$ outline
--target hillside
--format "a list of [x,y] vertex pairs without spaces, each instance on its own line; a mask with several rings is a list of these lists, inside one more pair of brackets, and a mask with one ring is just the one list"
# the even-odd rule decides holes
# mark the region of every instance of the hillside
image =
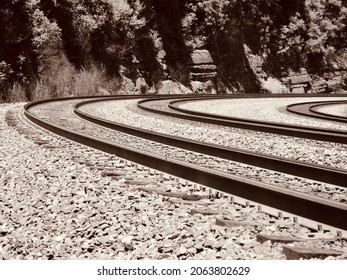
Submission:
[[347,48],[347,0],[262,0],[224,0],[58,0],[0,0],[0,99],[9,101],[22,100],[34,100],[51,97],[87,94],[124,93],[134,92],[143,93],[165,93],[164,88],[170,83],[175,92],[211,92],[224,93],[247,92],[325,92],[346,90]]

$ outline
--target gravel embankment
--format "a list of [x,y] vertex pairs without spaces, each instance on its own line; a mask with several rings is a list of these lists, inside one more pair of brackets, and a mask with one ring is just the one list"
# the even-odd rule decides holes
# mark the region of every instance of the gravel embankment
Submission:
[[86,105],[79,109],[93,115],[110,120],[140,128],[209,143],[217,144],[228,147],[252,151],[257,153],[268,154],[296,160],[339,168],[347,169],[347,145],[336,143],[330,143],[306,139],[273,134],[241,129],[232,128],[195,122],[152,114],[137,109],[136,104],[137,100],[118,100],[120,101],[99,102],[97,107],[92,104]]
[[198,101],[183,103],[179,105],[180,108],[196,111],[208,113],[248,119],[253,119],[273,122],[273,121],[282,123],[307,126],[317,127],[329,129],[336,129],[345,130],[347,129],[347,125],[335,122],[319,120],[294,114],[286,111],[286,106],[296,103],[321,101],[342,100],[347,100],[347,97],[329,97],[321,98],[313,97],[311,98],[268,98],[264,99],[256,98],[234,99],[230,100],[214,100]]
[[[138,190],[138,181],[144,180],[144,171],[135,170],[120,159],[42,132],[34,128],[31,138],[49,141],[49,146],[36,144],[7,125],[4,120],[6,111],[12,109],[15,105],[0,105],[0,259],[285,259],[281,244],[273,244],[269,241],[262,244],[256,241],[255,235],[260,232],[271,234],[292,234],[303,236],[310,232],[305,228],[280,221],[268,225],[269,217],[254,208],[243,208],[222,200],[210,200],[200,203],[184,203],[167,200],[165,196]],[[216,225],[214,216],[190,213],[194,208],[207,209],[206,202],[210,209],[228,212],[223,215],[251,223],[257,222],[258,226],[238,226],[231,228]],[[105,176],[97,169],[87,167],[86,162],[118,169],[125,174],[117,178]],[[163,182],[154,175],[147,187],[164,190],[171,189],[174,184],[173,180]],[[343,249],[345,245],[342,241],[330,242],[312,241],[316,247]],[[304,246],[308,243],[294,243]]]

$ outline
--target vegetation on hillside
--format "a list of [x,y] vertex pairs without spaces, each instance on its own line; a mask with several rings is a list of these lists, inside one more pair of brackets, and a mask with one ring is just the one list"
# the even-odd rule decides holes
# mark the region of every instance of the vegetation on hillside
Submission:
[[[0,95],[2,99],[13,100],[13,91],[22,93],[22,99],[30,100],[48,97],[83,94],[78,86],[85,79],[91,83],[87,92],[98,92],[101,87],[111,92],[128,89],[126,82],[136,85],[139,79],[143,81],[136,90],[143,92],[156,87],[160,81],[168,78],[189,86],[190,80],[189,74],[190,54],[194,49],[209,49],[218,68],[219,84],[241,89],[248,92],[257,92],[260,85],[251,68],[245,52],[245,45],[255,54],[262,58],[264,71],[274,77],[283,77],[291,70],[295,71],[303,67],[311,73],[320,74],[332,67],[331,62],[337,52],[347,47],[347,0],[341,0],[179,0],[0,0]],[[88,75],[93,78],[86,79]]]

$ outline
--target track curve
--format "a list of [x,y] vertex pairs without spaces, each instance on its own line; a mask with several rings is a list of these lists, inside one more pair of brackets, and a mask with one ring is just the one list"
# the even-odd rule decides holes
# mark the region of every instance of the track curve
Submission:
[[[99,125],[150,140],[184,149],[188,149],[192,151],[199,152],[213,156],[235,161],[281,172],[297,176],[309,178],[331,184],[347,187],[347,172],[337,168],[333,168],[323,167],[316,164],[302,163],[297,161],[285,159],[280,157],[268,155],[264,155],[257,153],[243,150],[224,147],[220,145],[205,143],[184,138],[142,129],[96,117],[78,109],[85,105],[103,102],[112,99],[108,98],[106,99],[90,100],[78,103],[74,107],[74,113],[82,118]],[[149,102],[146,98],[143,102]]]
[[[284,189],[273,185],[262,183],[202,167],[182,161],[176,160],[117,143],[86,134],[84,129],[77,130],[61,124],[53,124],[30,111],[36,106],[51,102],[52,100],[38,102],[32,103],[25,106],[25,114],[28,119],[54,133],[83,144],[139,163],[173,175],[229,193],[239,196],[302,216],[346,230],[347,230],[347,222],[345,218],[347,214],[347,206],[341,203],[336,202],[306,194]],[[77,105],[74,112],[82,116],[78,110]],[[336,177],[345,176],[344,171]],[[136,131],[143,136],[145,131]],[[139,96],[133,96],[129,98],[139,98]],[[127,98],[123,96],[117,99]],[[93,98],[91,100],[95,101],[97,99]],[[94,121],[90,117],[89,121]],[[129,133],[129,128],[120,128],[127,129]],[[155,137],[163,137],[158,135]]]
[[314,109],[318,114],[322,114],[335,117],[342,117],[346,119],[347,119],[347,104],[345,103],[338,103],[340,104],[331,105],[327,105],[315,108]]
[[334,121],[339,121],[345,123],[347,123],[347,116],[343,116],[335,114],[322,112],[320,110],[333,105],[344,105],[344,107],[347,103],[347,102],[335,102],[337,103],[315,105],[310,107],[310,111],[316,114],[328,117],[327,119],[330,119]]
[[286,109],[290,112],[301,115],[326,120],[338,122],[347,123],[347,117],[344,117],[331,114],[324,113],[319,111],[319,107],[320,108],[331,105],[336,105],[347,104],[347,102],[345,101],[326,101],[322,102],[310,102],[298,103],[289,105]]
[[[328,141],[347,144],[347,131],[335,130],[331,130],[315,127],[291,125],[287,124],[263,121],[251,120],[214,114],[195,111],[181,108],[177,105],[184,102],[199,101],[204,99],[197,97],[185,100],[176,100],[168,101],[167,107],[172,110],[163,110],[152,105],[153,102],[158,101],[158,99],[145,100],[138,102],[138,107],[142,109],[150,112],[183,119],[231,127],[253,130],[269,133],[281,134],[289,136],[306,138],[323,141]],[[276,97],[283,98],[283,95]],[[226,99],[226,96],[221,98]]]

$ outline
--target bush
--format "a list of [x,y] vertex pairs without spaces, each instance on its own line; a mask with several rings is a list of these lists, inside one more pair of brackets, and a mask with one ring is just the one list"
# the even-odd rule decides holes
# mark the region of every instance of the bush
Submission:
[[87,96],[97,95],[101,95],[105,93],[105,90],[110,93],[114,92],[119,85],[118,79],[107,79],[106,72],[104,68],[100,68],[93,66],[89,69],[83,69],[79,71],[75,74],[70,92],[70,96],[82,96],[89,95]]
[[26,102],[28,101],[24,87],[17,82],[15,82],[10,90],[9,89],[7,100],[9,102]]
[[261,84],[261,88],[270,93],[278,94],[279,93],[289,93],[289,89],[278,80],[274,78],[270,77],[269,76],[266,80],[262,79],[260,79]]
[[77,69],[71,64],[65,58],[57,68],[51,73],[40,78],[37,82],[32,94],[32,100],[39,100],[51,98],[74,96],[99,95],[114,93],[119,86],[119,78],[110,78],[107,76],[104,68],[93,65],[88,68]]

